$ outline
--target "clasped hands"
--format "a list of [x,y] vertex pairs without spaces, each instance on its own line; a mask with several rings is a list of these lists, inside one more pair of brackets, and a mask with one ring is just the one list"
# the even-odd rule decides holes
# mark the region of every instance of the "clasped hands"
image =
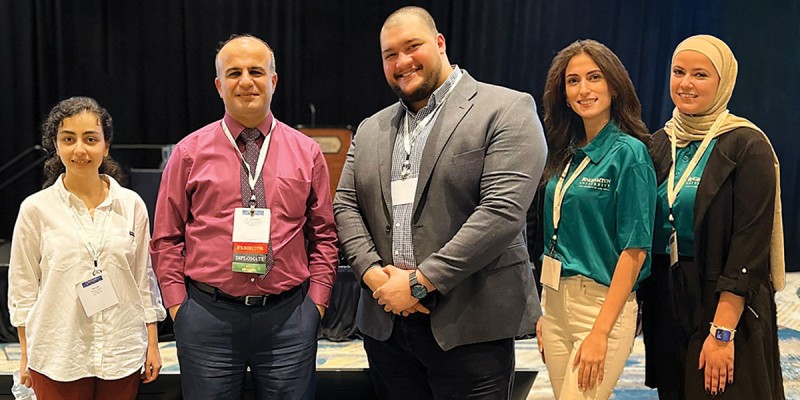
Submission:
[[377,299],[378,303],[383,306],[385,311],[404,316],[419,312],[427,314],[431,312],[410,294],[409,275],[414,270],[406,270],[400,269],[392,265],[388,265],[381,268],[371,268],[364,276],[364,280],[368,287],[373,290],[373,298]]

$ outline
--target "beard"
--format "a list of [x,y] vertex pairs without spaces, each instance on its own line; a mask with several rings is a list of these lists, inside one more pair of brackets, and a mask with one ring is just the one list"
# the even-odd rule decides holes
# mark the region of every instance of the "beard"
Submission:
[[441,66],[432,68],[429,74],[425,74],[423,82],[414,90],[409,93],[404,92],[398,84],[390,84],[390,87],[395,94],[402,100],[408,103],[413,103],[421,101],[428,98],[438,87],[437,80],[441,71]]

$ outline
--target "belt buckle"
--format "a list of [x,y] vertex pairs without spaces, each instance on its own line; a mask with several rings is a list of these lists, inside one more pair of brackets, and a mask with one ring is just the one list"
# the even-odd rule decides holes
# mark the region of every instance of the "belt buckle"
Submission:
[[245,296],[244,303],[247,306],[262,306],[265,304],[267,296]]

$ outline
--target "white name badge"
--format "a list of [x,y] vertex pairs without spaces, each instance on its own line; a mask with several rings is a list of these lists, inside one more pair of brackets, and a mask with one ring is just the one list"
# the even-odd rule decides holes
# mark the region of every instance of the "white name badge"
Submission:
[[540,281],[542,284],[557,291],[559,290],[560,278],[562,263],[557,259],[544,255],[543,260]]
[[391,182],[392,200],[392,205],[399,205],[413,203],[418,179],[416,177],[411,179],[406,179],[393,181]]
[[676,231],[673,229],[669,237],[670,262],[670,267],[674,267],[678,264],[679,260],[679,256],[677,244],[677,238]]
[[270,229],[271,213],[269,208],[235,208],[234,225],[232,237],[233,241],[233,251],[232,270],[236,272],[266,274],[266,261],[270,236]]
[[90,318],[96,314],[113,306],[118,304],[118,298],[109,279],[105,273],[101,273],[88,280],[81,282],[76,285],[78,297],[88,318]]

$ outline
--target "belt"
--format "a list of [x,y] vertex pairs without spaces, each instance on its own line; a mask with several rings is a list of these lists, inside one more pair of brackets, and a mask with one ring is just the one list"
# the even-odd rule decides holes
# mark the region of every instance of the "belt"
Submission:
[[215,300],[221,300],[253,307],[264,306],[277,303],[292,296],[297,292],[301,290],[303,285],[299,285],[278,294],[269,294],[253,296],[232,296],[214,287],[201,282],[189,280],[192,285],[202,292],[212,296]]

